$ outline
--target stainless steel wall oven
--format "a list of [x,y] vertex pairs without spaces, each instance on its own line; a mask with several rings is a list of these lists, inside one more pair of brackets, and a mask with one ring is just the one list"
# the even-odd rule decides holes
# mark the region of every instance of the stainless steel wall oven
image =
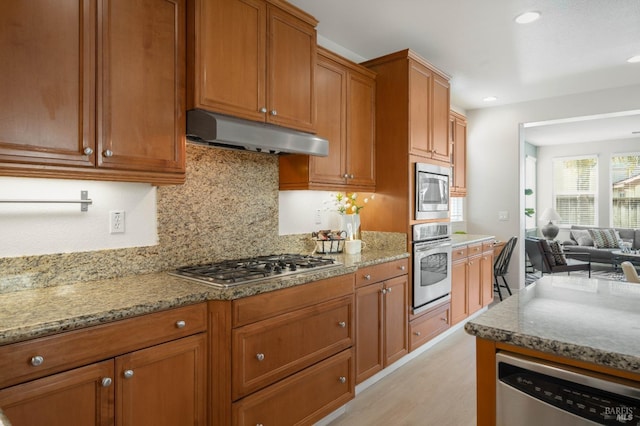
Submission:
[[451,287],[451,264],[452,246],[450,234],[450,223],[434,223],[418,224],[413,226],[413,295],[412,306],[414,314],[421,312],[450,299]]

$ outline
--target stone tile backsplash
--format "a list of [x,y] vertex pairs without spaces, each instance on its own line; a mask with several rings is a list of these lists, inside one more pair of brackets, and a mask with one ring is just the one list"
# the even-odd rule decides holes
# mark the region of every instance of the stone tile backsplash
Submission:
[[[9,258],[0,258],[0,292],[65,284],[76,282],[167,270],[183,265],[273,253],[292,252],[311,253],[314,247],[309,234],[278,236],[278,156],[220,149],[187,144],[187,177],[184,185],[159,187],[157,205],[158,227],[158,246]],[[407,245],[404,234],[364,233],[363,238],[371,247],[390,248],[397,247],[401,250]]]

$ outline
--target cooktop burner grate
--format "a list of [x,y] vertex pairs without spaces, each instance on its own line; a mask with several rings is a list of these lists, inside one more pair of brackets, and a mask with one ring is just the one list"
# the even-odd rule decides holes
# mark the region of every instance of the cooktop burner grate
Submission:
[[194,280],[218,287],[225,288],[258,281],[279,276],[287,276],[341,265],[333,259],[318,256],[294,254],[281,254],[277,255],[260,256],[236,260],[229,260],[192,266],[187,266],[179,268],[169,274]]

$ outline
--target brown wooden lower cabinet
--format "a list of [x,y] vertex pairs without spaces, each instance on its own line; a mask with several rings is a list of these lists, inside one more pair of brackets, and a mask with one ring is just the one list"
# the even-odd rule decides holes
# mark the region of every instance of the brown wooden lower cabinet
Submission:
[[6,416],[15,426],[26,425],[54,425],[81,426],[92,425],[105,426],[114,424],[114,385],[105,386],[104,378],[113,378],[114,366],[113,359],[49,376],[22,384],[0,390],[0,406]]
[[[361,286],[356,289],[356,322],[357,326],[356,339],[356,383],[360,383],[401,358],[408,353],[408,280],[406,264],[401,263],[400,267],[390,268],[390,264],[384,264],[362,269],[357,272],[358,277],[355,281]],[[401,275],[378,282],[375,277],[383,278],[400,274]],[[370,277],[364,280],[358,279],[362,277]]]
[[428,311],[423,315],[410,322],[410,350],[413,351],[441,333],[450,328],[450,303],[445,303]]
[[[0,356],[3,368],[0,372],[0,383],[10,384],[0,390],[0,405],[13,426],[42,424],[51,425],[168,425],[185,424],[206,425],[207,356],[206,305],[200,304],[137,317],[0,347]],[[130,353],[121,349],[128,348]]]
[[355,395],[353,349],[348,349],[308,368],[271,386],[250,395],[233,404],[233,425],[296,425],[311,424],[353,399]]

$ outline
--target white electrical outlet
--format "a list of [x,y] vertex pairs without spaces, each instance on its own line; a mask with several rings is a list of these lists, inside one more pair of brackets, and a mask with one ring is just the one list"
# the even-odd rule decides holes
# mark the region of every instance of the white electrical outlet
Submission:
[[316,225],[320,225],[322,224],[321,211],[322,210],[316,210],[315,217],[315,223]]
[[125,210],[115,210],[110,212],[110,220],[109,225],[111,234],[120,233],[125,233]]

